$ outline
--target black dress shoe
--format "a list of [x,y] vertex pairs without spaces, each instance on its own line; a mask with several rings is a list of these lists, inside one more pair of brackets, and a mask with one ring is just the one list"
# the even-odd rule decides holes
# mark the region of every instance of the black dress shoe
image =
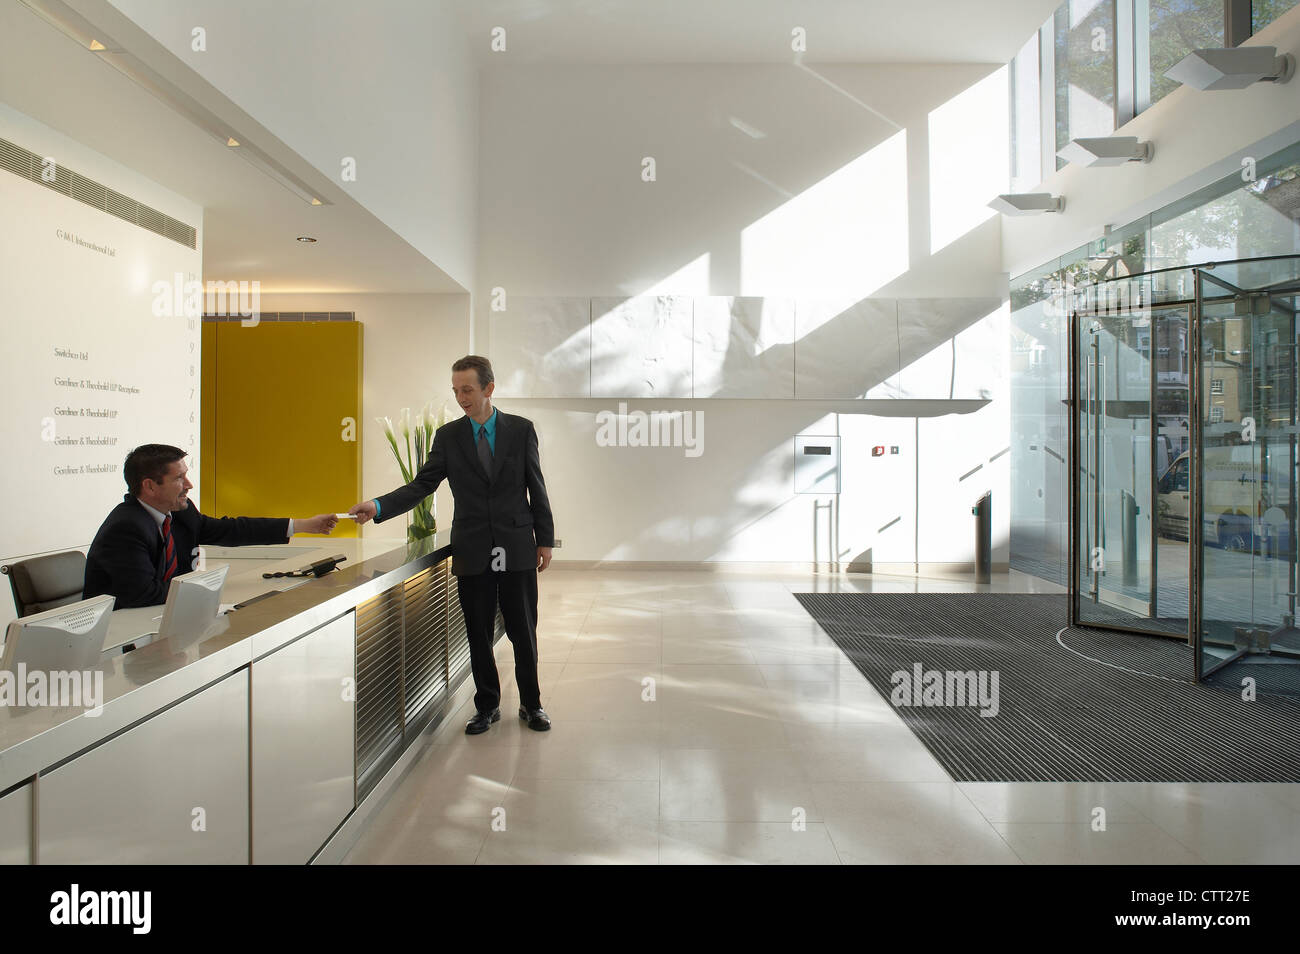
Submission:
[[519,717],[527,722],[529,728],[538,731],[548,731],[551,727],[550,719],[543,709],[539,707],[533,710],[529,710],[521,706],[519,710]]
[[477,712],[475,716],[468,721],[465,730],[465,734],[479,734],[487,731],[491,724],[500,720],[500,710],[497,708],[489,712]]

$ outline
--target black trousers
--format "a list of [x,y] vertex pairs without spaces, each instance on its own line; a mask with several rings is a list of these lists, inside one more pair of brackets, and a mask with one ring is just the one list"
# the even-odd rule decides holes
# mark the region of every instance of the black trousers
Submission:
[[519,690],[521,705],[529,709],[541,708],[540,691],[538,680],[536,627],[538,586],[536,569],[522,571],[487,571],[477,575],[457,577],[458,595],[466,623],[472,671],[476,689],[474,701],[477,711],[489,712],[499,706],[501,691],[492,645],[497,605],[501,609],[507,636],[513,646],[516,680]]

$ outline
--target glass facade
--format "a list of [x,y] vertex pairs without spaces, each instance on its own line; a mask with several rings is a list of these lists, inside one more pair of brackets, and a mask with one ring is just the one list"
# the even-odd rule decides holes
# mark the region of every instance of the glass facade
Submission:
[[1064,315],[1061,310],[1059,259],[1037,271],[1020,277],[1011,284],[1011,424],[1012,442],[1011,475],[1012,533],[1011,566],[1065,586],[1067,567],[1066,553],[1067,499],[1059,491],[1067,479],[1067,451],[1068,423],[1065,404],[1067,375]]
[[[1148,445],[1155,434],[1154,473],[1157,486],[1189,448],[1191,410],[1188,403],[1187,337],[1189,333],[1186,306],[1153,307],[1195,297],[1195,273],[1185,265],[1300,252],[1300,146],[1296,144],[1198,192],[1011,281],[1012,356],[1011,567],[1063,585],[1067,582],[1068,520],[1067,468],[1068,298],[1075,286],[1163,269],[1140,279],[1139,296],[1153,306],[1143,318],[1102,330],[1113,356],[1129,348],[1136,358],[1154,366],[1154,395],[1145,397],[1150,432],[1143,437]],[[1178,497],[1161,494],[1154,507],[1138,504],[1139,516],[1156,514],[1155,541],[1146,551],[1159,561],[1161,579],[1185,595],[1186,582],[1172,568],[1185,565],[1186,529],[1179,525]],[[1160,616],[1177,621],[1176,608],[1186,603],[1176,592],[1149,593]],[[1206,419],[1218,424],[1228,421],[1224,411],[1212,403],[1205,408]],[[1113,401],[1138,400],[1117,390]],[[1256,283],[1259,276],[1246,275],[1239,284]],[[1112,432],[1100,439],[1119,441]],[[1226,378],[1216,387],[1231,387]],[[1179,482],[1176,470],[1169,484]]]
[[[1066,164],[1053,155],[1074,139],[1109,136],[1179,86],[1163,74],[1195,49],[1224,47],[1233,30],[1245,31],[1243,0],[1065,0],[1035,35],[1029,38],[1010,64],[1010,147],[1013,191],[1034,191],[1048,173]],[[1251,32],[1259,31],[1299,4],[1300,0],[1255,0],[1250,7]]]
[[1241,173],[1219,182],[1155,213],[1151,218],[1151,268],[1223,260],[1259,257],[1290,253],[1296,246],[1298,217],[1300,213],[1300,144],[1242,168]]

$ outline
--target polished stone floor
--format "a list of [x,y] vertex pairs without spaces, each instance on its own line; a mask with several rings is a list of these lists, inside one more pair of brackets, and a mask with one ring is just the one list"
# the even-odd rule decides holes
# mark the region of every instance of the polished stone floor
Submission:
[[583,571],[553,568],[541,577],[539,652],[543,703],[555,725],[550,733],[532,733],[518,720],[510,644],[503,638],[496,652],[504,686],[503,720],[482,736],[463,735],[472,701],[442,725],[366,824],[346,863],[1300,863],[1300,786],[1259,784],[956,784],[794,599],[792,593],[816,590],[1060,592],[1060,588],[1014,571],[978,588],[965,576],[927,578],[629,570]]

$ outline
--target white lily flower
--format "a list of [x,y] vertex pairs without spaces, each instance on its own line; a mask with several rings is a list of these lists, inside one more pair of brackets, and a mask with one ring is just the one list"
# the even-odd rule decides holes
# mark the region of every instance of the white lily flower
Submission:
[[410,440],[411,418],[409,407],[405,407],[401,409],[400,421],[401,431],[404,439]]

